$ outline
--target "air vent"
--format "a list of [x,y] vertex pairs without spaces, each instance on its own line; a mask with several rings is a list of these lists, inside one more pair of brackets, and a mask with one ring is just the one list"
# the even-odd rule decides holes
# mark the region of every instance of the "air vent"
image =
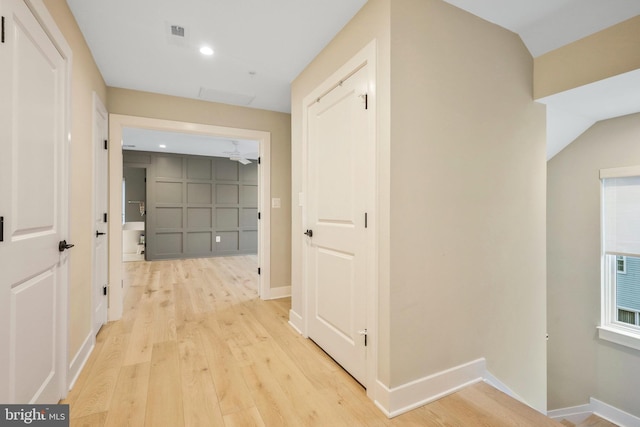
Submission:
[[183,37],[183,39],[185,35],[185,31],[184,27],[176,25],[171,25],[171,34],[172,36]]

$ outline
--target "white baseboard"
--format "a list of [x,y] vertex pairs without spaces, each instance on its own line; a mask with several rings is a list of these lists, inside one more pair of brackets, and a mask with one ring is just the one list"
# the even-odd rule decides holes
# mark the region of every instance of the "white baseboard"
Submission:
[[515,399],[526,405],[530,406],[525,401],[525,400],[518,395],[505,384],[487,370],[485,369],[483,376],[483,380],[488,384]]
[[390,418],[394,417],[458,391],[465,387],[483,380],[486,369],[486,360],[482,358],[411,382],[391,389],[378,381],[376,385],[375,396],[375,404]]
[[557,421],[565,419],[578,425],[592,414],[595,414],[602,418],[611,422],[621,427],[640,427],[640,418],[605,403],[592,397],[589,404],[582,405],[554,410],[548,412],[549,417]]
[[297,313],[291,309],[289,312],[289,325],[296,330],[299,334],[304,336],[303,329],[303,318]]
[[72,378],[68,385],[68,389],[66,390],[71,390],[78,378],[92,351],[95,346],[95,337],[91,331],[84,341],[79,350],[74,357],[71,362],[68,368],[67,378]]
[[593,398],[590,399],[590,404],[593,413],[621,427],[640,427],[640,418]]
[[592,414],[591,405],[586,403],[585,405],[581,405],[567,408],[559,409],[548,411],[547,416],[559,422],[565,419],[575,424],[579,424],[587,418]]
[[264,299],[266,300],[270,300],[283,298],[290,297],[291,295],[291,286],[284,286],[280,287],[273,287],[269,289],[269,293],[268,294]]

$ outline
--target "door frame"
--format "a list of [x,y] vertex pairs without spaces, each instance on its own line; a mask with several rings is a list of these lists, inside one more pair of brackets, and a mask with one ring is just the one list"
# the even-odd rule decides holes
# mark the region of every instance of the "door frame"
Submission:
[[[99,143],[98,139],[103,140],[102,136],[98,134],[99,131],[98,122],[102,120],[106,121],[106,126],[105,130],[108,134],[108,128],[109,116],[104,104],[95,91],[93,93],[93,129],[92,136],[94,145]],[[97,336],[99,329],[96,329],[96,307],[97,303],[96,296],[96,289],[99,285],[96,281],[97,262],[96,258],[95,243],[92,247],[93,272],[92,291],[92,325],[93,337]],[[99,196],[107,198],[107,211],[108,207],[109,192],[108,185],[108,172],[109,154],[107,149],[107,163],[106,190],[106,194],[100,195],[95,191],[96,185],[95,180],[96,176],[95,173],[98,160],[96,157],[96,147],[93,145],[93,162],[94,180],[93,184],[94,194],[93,206],[92,213],[93,211],[92,222],[96,217],[96,202]],[[107,251],[107,259],[106,284],[109,288],[109,272],[108,249]],[[105,245],[109,246],[108,235]],[[109,221],[106,222],[108,227]],[[108,304],[108,299],[106,303]]]
[[[271,139],[270,132],[203,124],[116,114],[109,114],[109,203],[108,210],[110,219],[120,218],[121,214],[123,161],[122,148],[122,129],[128,127],[164,131],[208,135],[232,139],[249,139],[258,141],[260,158],[258,207],[262,217],[259,221],[258,242],[259,265],[261,269],[258,290],[261,299],[270,299],[270,207],[271,193],[270,189]],[[122,268],[122,228],[121,221],[111,220],[108,225],[109,249],[109,298],[108,321],[117,320],[122,317],[124,297],[127,291],[124,287]]]
[[378,366],[378,304],[379,274],[377,269],[379,256],[379,203],[378,198],[379,190],[378,173],[379,169],[378,156],[377,115],[376,89],[377,75],[377,42],[373,40],[337,70],[303,99],[302,130],[302,161],[301,168],[303,196],[300,201],[302,214],[302,229],[298,231],[298,240],[302,250],[301,278],[302,322],[302,335],[308,339],[309,321],[314,312],[310,306],[310,284],[307,278],[310,246],[302,232],[308,228],[307,215],[308,175],[309,171],[308,156],[309,151],[308,114],[309,108],[330,91],[363,67],[368,66],[369,80],[368,107],[371,111],[367,124],[372,143],[366,155],[371,166],[369,179],[373,185],[367,197],[368,221],[367,245],[366,302],[366,316],[368,344],[366,348],[367,360],[365,388],[369,397],[375,401]]
[[[63,95],[63,134],[66,140],[62,147],[63,153],[61,153],[62,182],[60,198],[61,202],[61,212],[60,235],[70,237],[70,170],[72,166],[70,152],[70,148],[72,140],[71,113],[71,96],[73,51],[42,0],[23,0],[30,10],[62,57],[65,65],[65,86]],[[59,393],[62,398],[66,397],[70,387],[69,379],[71,367],[69,363],[68,337],[69,333],[69,306],[68,302],[69,292],[69,265],[73,259],[72,251],[68,251],[62,256],[58,271],[59,288],[57,294],[57,311],[56,368],[59,373]]]

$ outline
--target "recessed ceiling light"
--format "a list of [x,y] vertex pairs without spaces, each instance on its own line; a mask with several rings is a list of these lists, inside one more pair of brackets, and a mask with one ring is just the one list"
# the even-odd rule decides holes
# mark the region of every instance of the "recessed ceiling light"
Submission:
[[166,148],[166,145],[165,144],[161,144],[160,143],[159,148]]
[[200,53],[203,53],[201,54],[209,56],[213,55],[214,51],[209,47],[208,46],[204,46],[200,48]]

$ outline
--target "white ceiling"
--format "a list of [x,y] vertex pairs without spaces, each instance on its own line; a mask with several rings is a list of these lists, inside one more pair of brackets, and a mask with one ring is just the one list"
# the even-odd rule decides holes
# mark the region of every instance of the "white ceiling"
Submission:
[[[290,83],[366,2],[365,0],[121,0],[67,0],[70,7],[84,35],[107,85],[112,86],[283,112],[290,112]],[[444,0],[518,34],[535,57],[640,14],[640,0]],[[574,97],[581,102],[567,103],[564,95],[558,102],[552,96],[544,100],[549,107],[548,158],[553,156],[595,121],[607,118],[609,111],[598,111],[598,105],[607,106],[611,104],[607,89],[601,87],[592,94],[587,88]],[[640,111],[640,99],[634,103],[624,99],[624,114]],[[586,99],[592,106],[588,117],[573,108]],[[185,27],[185,38],[178,38],[170,35],[171,24]],[[204,44],[211,46],[216,53],[206,58],[197,51]],[[612,86],[617,87],[622,83],[613,78]]]

